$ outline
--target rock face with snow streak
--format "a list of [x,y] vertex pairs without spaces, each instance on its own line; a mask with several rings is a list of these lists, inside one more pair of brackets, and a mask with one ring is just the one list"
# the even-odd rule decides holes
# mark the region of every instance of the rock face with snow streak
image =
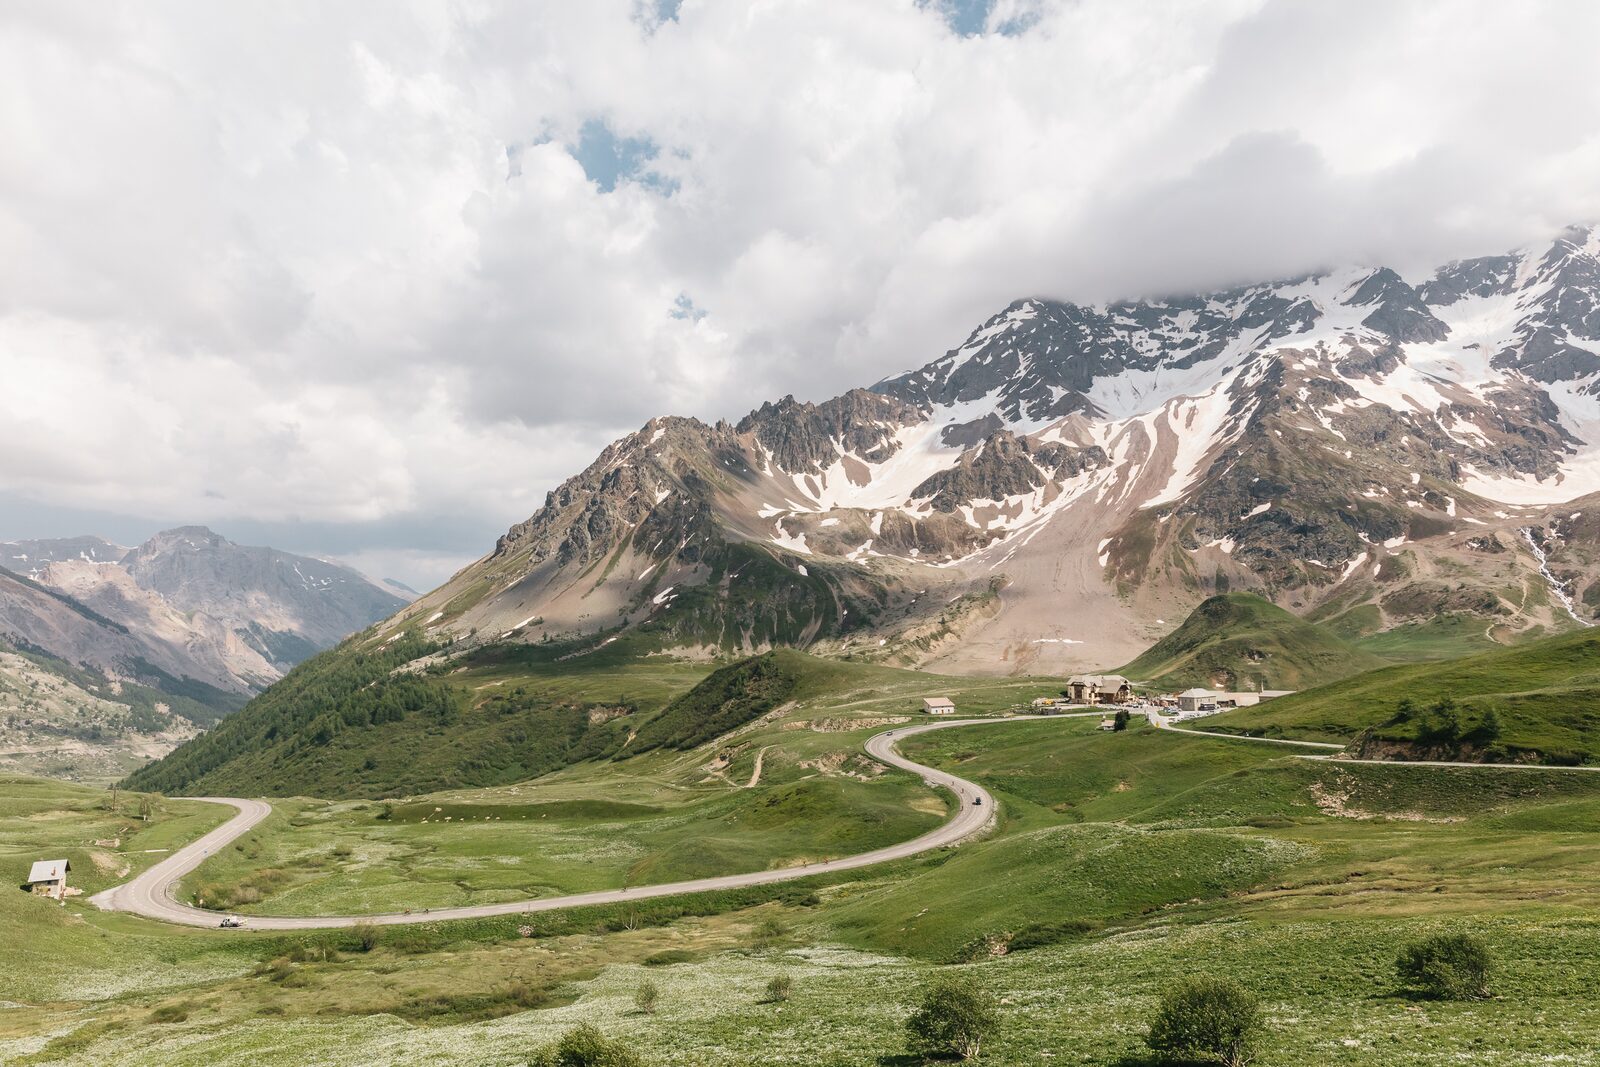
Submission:
[[[1346,635],[1436,625],[1442,616],[1491,639],[1590,621],[1600,597],[1587,494],[1600,489],[1600,232],[1575,228],[1543,247],[1447,265],[1423,280],[1373,266],[1189,296],[1088,306],[1038,299],[1017,300],[929,365],[823,403],[765,403],[736,425],[661,418],[614,444],[481,561],[377,630],[376,640],[414,623],[445,639],[522,641],[642,633],[661,648],[751,650],[782,642],[955,670],[1064,670],[1121,663],[1162,635],[1213,590],[1255,589],[1295,612],[1336,623]],[[1537,529],[1548,568],[1537,560],[1522,529]]]

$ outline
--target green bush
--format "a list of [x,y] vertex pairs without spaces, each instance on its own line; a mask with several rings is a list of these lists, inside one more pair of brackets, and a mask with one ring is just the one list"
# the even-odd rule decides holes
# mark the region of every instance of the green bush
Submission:
[[635,992],[634,1000],[636,1009],[644,1014],[653,1014],[658,1008],[660,995],[658,986],[652,981],[647,980],[640,983]]
[[972,1059],[979,1055],[982,1041],[998,1029],[1001,1021],[995,1001],[990,995],[963,981],[947,978],[936,982],[926,992],[919,1007],[906,1022],[911,1052],[929,1057],[953,1057],[964,1060]]
[[1218,1062],[1227,1067],[1242,1067],[1252,1059],[1263,1025],[1262,1013],[1256,997],[1231,980],[1200,976],[1185,981],[1163,997],[1146,1041],[1150,1048],[1169,1060]]
[[1434,998],[1453,1000],[1481,999],[1489,996],[1489,982],[1493,969],[1493,960],[1486,946],[1474,935],[1459,933],[1436,935],[1406,946],[1397,957],[1396,968],[1400,980]]
[[772,978],[766,985],[764,995],[762,999],[764,1003],[779,1003],[787,1001],[791,997],[793,986],[793,978],[785,973]]
[[552,1045],[540,1050],[530,1061],[529,1067],[643,1067],[643,1061],[622,1042],[610,1039],[590,1024],[583,1024],[566,1034]]
[[369,921],[362,921],[354,924],[351,928],[351,934],[355,943],[362,952],[371,952],[378,944],[381,937],[380,927]]

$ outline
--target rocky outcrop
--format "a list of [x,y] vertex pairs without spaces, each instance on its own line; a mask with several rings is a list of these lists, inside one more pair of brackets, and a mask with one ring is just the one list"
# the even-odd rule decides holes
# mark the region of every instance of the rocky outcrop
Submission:
[[1407,284],[1392,270],[1384,268],[1375,272],[1359,285],[1346,301],[1350,306],[1374,308],[1362,321],[1362,325],[1402,343],[1444,340],[1450,329],[1432,313],[1416,289]]
[[779,469],[790,474],[819,473],[838,459],[839,448],[866,462],[875,463],[888,459],[897,450],[896,431],[901,427],[922,421],[925,414],[909,403],[858,388],[821,404],[799,403],[790,395],[775,404],[768,402],[744,418],[736,427],[738,433],[752,436]]
[[1059,443],[1035,444],[1008,431],[999,431],[963,455],[955,467],[934,474],[915,487],[910,494],[914,500],[925,501],[935,510],[948,513],[975,501],[998,501],[1032,492],[1049,482],[1073,477],[1086,470],[1105,466],[1108,461],[1104,450],[1096,446],[1076,448]]

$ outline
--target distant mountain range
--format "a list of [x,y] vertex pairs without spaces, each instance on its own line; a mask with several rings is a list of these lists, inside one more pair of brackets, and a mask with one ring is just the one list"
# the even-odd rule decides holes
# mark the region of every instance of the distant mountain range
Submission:
[[236,545],[203,527],[184,527],[160,533],[135,549],[92,537],[0,543],[0,766],[68,774],[111,775],[157,754],[242,704],[297,663],[402,607],[406,600],[348,567],[270,549]]
[[384,625],[381,637],[415,624],[435,638],[465,645],[624,638],[658,649],[749,651],[780,645],[972,672],[1061,671],[1126,662],[1172,629],[1208,594],[1252,590],[1351,639],[1461,637],[1461,647],[1590,624],[1600,606],[1600,512],[1592,495],[1600,482],[1600,231],[1574,227],[1547,246],[1450,264],[1415,282],[1385,268],[1351,269],[1185,297],[1088,306],[1037,299],[1017,300],[932,364],[822,403],[767,402],[735,425],[662,417],[613,444],[479,561]]

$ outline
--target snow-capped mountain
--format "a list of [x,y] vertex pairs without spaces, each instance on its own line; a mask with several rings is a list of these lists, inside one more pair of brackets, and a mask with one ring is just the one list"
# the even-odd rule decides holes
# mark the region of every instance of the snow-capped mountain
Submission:
[[822,644],[867,656],[977,670],[1059,670],[1131,659],[1216,588],[1251,588],[1352,634],[1451,625],[1492,637],[1589,623],[1600,604],[1590,494],[1600,486],[1600,231],[1574,228],[1546,247],[1450,264],[1420,281],[1372,266],[1185,297],[1087,306],[1032,298],[1015,302],[929,365],[823,403],[768,402],[735,425],[660,418],[616,443],[498,542],[495,551],[380,629],[420,624],[442,638],[506,642],[636,631],[659,647],[755,649],[771,643]]

